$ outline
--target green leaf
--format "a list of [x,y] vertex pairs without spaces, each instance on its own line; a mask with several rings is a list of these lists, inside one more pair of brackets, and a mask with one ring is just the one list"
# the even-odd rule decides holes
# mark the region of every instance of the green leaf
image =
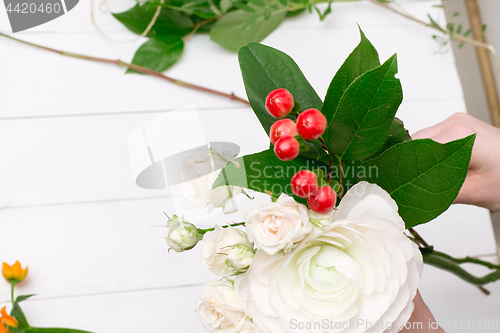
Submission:
[[232,2],[229,0],[221,0],[219,5],[222,12],[223,13],[225,13],[230,10],[233,6]]
[[403,122],[397,117],[393,120],[387,139],[379,150],[368,158],[369,159],[375,158],[391,147],[399,143],[411,140],[411,138],[408,132],[404,127]]
[[243,45],[253,42],[260,42],[279,26],[285,17],[286,13],[286,9],[280,4],[271,8],[269,19],[265,19],[264,10],[260,10],[256,12],[258,15],[255,23],[251,29],[246,29],[246,23],[252,14],[242,9],[232,11],[222,16],[214,25],[210,33],[211,39],[227,50],[235,52]]
[[92,332],[74,329],[60,328],[46,328],[32,327],[25,331],[28,333],[92,333]]
[[[159,72],[163,72],[178,61],[183,51],[184,44],[182,39],[178,36],[160,35],[150,39],[146,42],[137,50],[131,64],[137,65]],[[126,73],[138,73],[136,70],[128,69]]]
[[19,323],[19,328],[25,330],[29,328],[31,328],[30,327],[26,318],[21,308],[18,303],[15,302],[12,309],[11,314],[14,318],[16,318]]
[[252,3],[260,7],[264,6],[266,4],[263,1],[259,0],[248,0],[249,3]]
[[275,155],[273,150],[269,149],[255,154],[240,157],[231,162],[226,165],[214,183],[212,188],[228,185],[234,185],[268,194],[276,198],[283,192],[293,197],[299,202],[305,203],[306,199],[300,198],[293,195],[291,188],[290,180],[295,173],[302,169],[312,170],[321,168],[327,174],[327,165],[318,161],[300,156],[291,161],[285,162],[278,159]]
[[329,86],[321,111],[326,116],[328,123],[332,118],[344,93],[350,84],[359,76],[368,71],[380,66],[378,54],[376,50],[364,34],[360,28],[361,41],[358,45],[348,57],[335,75]]
[[37,294],[32,294],[28,295],[21,295],[16,298],[15,303],[19,303],[28,299],[36,295]]
[[[305,77],[296,63],[286,54],[273,48],[259,44],[251,43],[242,47],[238,54],[240,66],[247,95],[252,108],[256,114],[265,131],[269,134],[270,128],[277,119],[270,115],[265,108],[265,101],[268,94],[272,91],[279,88],[284,88],[288,90],[303,110],[311,108],[320,109],[322,104],[321,100]],[[291,114],[288,118],[295,120],[295,116]]]
[[[146,36],[149,37],[153,37],[159,35],[168,35],[183,36],[190,32],[193,28],[193,21],[184,14],[179,11],[162,8],[159,16],[151,29]],[[112,14],[112,15],[128,28],[128,29],[137,34],[141,34],[145,31],[152,20],[157,8],[147,8],[147,5],[138,5],[125,12]]]
[[444,144],[440,144],[429,139],[423,139],[403,142],[394,146],[375,159],[365,162],[364,166],[376,167],[377,171],[367,180],[379,185],[390,194],[399,206],[399,213],[405,222],[407,228],[431,221],[445,211],[451,205],[458,194],[467,174],[471,154],[476,134]]
[[243,3],[239,2],[233,2],[233,6],[237,8],[247,12],[254,13],[256,10],[253,8]]
[[402,99],[402,89],[399,79],[394,78],[397,71],[397,63],[396,54],[381,66],[363,74],[350,85],[342,97],[338,107],[329,125],[326,141],[329,152],[345,160],[352,160],[363,159],[375,153],[385,142],[394,117]]
[[25,333],[27,332],[19,327],[16,328],[10,327],[9,330],[10,333]]

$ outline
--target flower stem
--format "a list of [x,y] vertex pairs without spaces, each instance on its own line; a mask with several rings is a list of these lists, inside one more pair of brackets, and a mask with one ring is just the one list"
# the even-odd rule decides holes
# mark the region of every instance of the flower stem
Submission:
[[415,238],[420,244],[426,248],[428,248],[430,247],[426,241],[412,228],[408,228],[408,230]]
[[0,36],[2,36],[21,43],[52,52],[57,53],[64,56],[97,62],[106,63],[129,68],[142,73],[157,77],[175,84],[181,86],[216,95],[241,102],[248,105],[250,103],[244,99],[237,96],[233,93],[230,94],[208,88],[193,84],[180,80],[172,78],[161,73],[144,67],[124,62],[118,59],[117,60],[89,56],[68,52],[58,50],[32,43],[1,33]]
[[[197,229],[199,234],[202,235],[206,234],[207,232],[214,231],[215,229],[215,227],[211,227],[213,228],[201,229],[199,228]],[[222,226],[222,228],[227,228],[231,227],[244,226],[245,224],[245,222],[241,222],[239,223],[235,223],[227,225]]]
[[14,290],[16,283],[17,282],[12,281],[11,284],[11,300],[13,305],[15,301],[14,296]]
[[[456,260],[461,260],[452,258],[447,255],[443,256],[440,252],[437,253],[433,251],[422,251],[423,258],[425,263],[430,265],[444,270],[454,274],[459,277],[465,281],[477,286],[482,286],[489,283],[496,281],[500,279],[500,268],[498,268],[493,272],[486,275],[482,277],[477,277],[471,274],[460,267]],[[484,265],[482,261],[478,260],[473,263]],[[466,262],[471,262],[469,261],[463,261]]]

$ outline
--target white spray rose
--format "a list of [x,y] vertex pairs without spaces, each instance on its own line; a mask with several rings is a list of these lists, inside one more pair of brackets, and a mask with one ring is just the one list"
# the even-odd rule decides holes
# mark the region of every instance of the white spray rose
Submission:
[[169,229],[168,235],[165,239],[170,248],[177,252],[182,252],[193,248],[198,242],[199,234],[196,226],[174,215],[172,219],[169,219],[167,226]]
[[248,233],[250,241],[255,242],[257,248],[266,252],[267,254],[272,255],[282,250],[286,253],[291,251],[296,243],[300,242],[307,235],[312,231],[313,226],[309,221],[308,210],[306,206],[298,203],[291,197],[282,193],[276,202],[260,205],[245,213],[245,223]]
[[220,172],[227,162],[234,159],[234,155],[229,151],[224,151],[220,153],[212,149],[211,153],[206,149],[200,149],[184,159],[181,165],[182,176],[181,193],[184,199],[184,207],[189,210],[196,209],[201,209],[208,207],[209,213],[215,208],[223,208],[223,213],[228,214],[237,211],[237,207],[234,197],[242,192],[242,188],[231,186],[223,186],[212,190],[212,186],[217,178]]
[[247,318],[232,285],[219,281],[212,281],[204,284],[201,288],[196,308],[197,313],[200,321],[207,331],[221,333],[239,333],[246,323]]
[[206,233],[203,238],[202,255],[202,265],[208,267],[211,271],[220,276],[226,276],[235,274],[239,268],[241,268],[253,258],[253,245],[248,239],[246,233],[238,229],[231,227],[226,228],[216,227],[214,230]]
[[[423,266],[422,256],[417,246],[404,235],[405,225],[397,211],[398,207],[389,194],[376,185],[360,182],[348,191],[336,211],[332,223],[325,227],[323,233],[314,233],[306,238],[290,254],[278,253],[271,256],[263,251],[257,251],[251,266],[245,275],[236,277],[235,289],[242,302],[245,311],[261,329],[268,333],[279,333],[294,332],[293,323],[304,323],[303,333],[362,333],[397,332],[408,320],[413,310],[413,299],[416,293]],[[327,328],[318,329],[314,323],[329,323]]]

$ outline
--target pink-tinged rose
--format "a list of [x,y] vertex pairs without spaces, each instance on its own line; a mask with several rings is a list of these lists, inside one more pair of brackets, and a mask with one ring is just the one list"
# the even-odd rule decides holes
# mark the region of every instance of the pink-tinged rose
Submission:
[[290,252],[296,244],[312,231],[313,226],[309,221],[308,210],[306,206],[298,203],[291,197],[282,193],[276,202],[260,205],[245,213],[245,224],[250,241],[255,242],[256,247],[270,255],[272,255],[282,250],[286,253]]

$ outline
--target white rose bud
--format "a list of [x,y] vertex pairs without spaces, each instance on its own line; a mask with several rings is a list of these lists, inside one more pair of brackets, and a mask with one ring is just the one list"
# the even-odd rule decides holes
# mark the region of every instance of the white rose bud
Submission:
[[251,263],[254,256],[254,253],[252,249],[246,246],[242,245],[238,245],[231,247],[227,254],[226,265],[229,269],[234,270],[234,274],[239,274],[243,273],[247,270]]
[[[225,276],[234,275],[240,266],[251,261],[250,254],[253,259],[253,244],[249,241],[246,233],[238,229],[231,227],[227,228],[215,227],[214,231],[207,232],[204,236],[203,240],[202,255],[202,265],[209,268],[211,271],[220,276]],[[249,253],[243,254],[246,247],[252,254]],[[231,258],[228,257],[231,252]]]
[[198,242],[199,238],[198,228],[192,224],[174,215],[172,219],[169,219],[167,226],[169,228],[169,232],[167,237],[165,237],[166,241],[170,248],[177,252],[181,252],[192,249]]

